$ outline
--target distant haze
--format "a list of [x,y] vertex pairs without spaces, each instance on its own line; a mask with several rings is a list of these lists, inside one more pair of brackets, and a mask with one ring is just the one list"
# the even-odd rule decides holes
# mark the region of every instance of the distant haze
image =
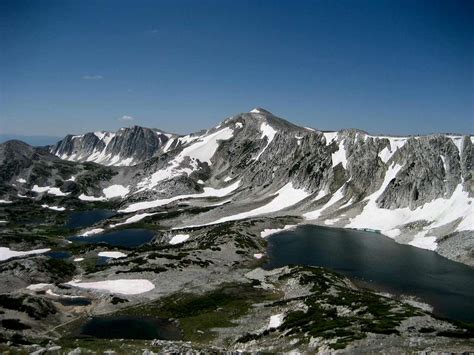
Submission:
[[62,139],[62,137],[42,136],[30,136],[16,135],[0,134],[0,144],[10,140],[19,140],[24,142],[33,146],[41,146],[52,145],[56,143],[60,140]]

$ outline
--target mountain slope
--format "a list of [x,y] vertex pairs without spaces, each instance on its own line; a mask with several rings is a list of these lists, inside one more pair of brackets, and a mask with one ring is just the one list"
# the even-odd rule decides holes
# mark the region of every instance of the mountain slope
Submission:
[[168,135],[158,131],[139,127],[124,129],[116,133],[89,133],[79,137],[69,136],[50,149],[53,154],[69,160],[94,161],[106,165],[135,165],[132,167],[115,167],[116,175],[87,191],[100,200],[108,197],[106,188],[120,190],[123,198],[121,211],[128,217],[133,213],[148,213],[178,204],[201,206],[213,206],[212,210],[171,219],[167,227],[176,229],[211,224],[252,217],[287,215],[300,216],[305,222],[348,228],[375,229],[400,242],[436,251],[457,260],[472,263],[474,219],[472,207],[474,192],[472,174],[473,136],[436,135],[404,137],[374,136],[355,129],[333,132],[324,132],[297,126],[278,117],[261,108],[231,117],[210,130],[184,136]]
[[101,131],[79,135],[69,135],[55,145],[51,147],[50,152],[62,159],[74,161],[89,161],[107,165],[126,166],[133,165],[146,160],[154,156],[160,149],[164,148],[166,144],[173,135],[165,133],[161,131],[137,126],[129,128],[123,128],[116,132],[109,132]]

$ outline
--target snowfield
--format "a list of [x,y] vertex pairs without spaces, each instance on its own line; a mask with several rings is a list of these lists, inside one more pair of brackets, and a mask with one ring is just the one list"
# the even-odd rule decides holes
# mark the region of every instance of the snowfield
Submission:
[[15,251],[10,249],[6,247],[0,247],[0,261],[7,260],[11,258],[17,257],[21,257],[31,255],[45,253],[51,250],[50,248],[32,250],[28,251]]
[[282,228],[278,229],[265,229],[260,233],[260,237],[263,238],[265,238],[269,236],[283,231],[292,229],[296,227],[295,225],[287,225]]
[[104,252],[100,252],[99,251],[98,256],[102,257],[111,258],[122,258],[127,256],[128,255],[122,252],[112,251],[109,252],[105,251]]
[[36,284],[33,284],[26,287],[29,290],[38,291],[42,290],[46,288],[52,287],[54,285],[47,283],[40,283]]
[[85,232],[80,235],[80,236],[84,236],[83,237],[92,235],[99,234],[105,231],[105,229],[101,228],[96,228]]
[[186,199],[191,198],[214,197],[223,197],[229,194],[234,191],[238,188],[240,184],[240,180],[226,187],[219,189],[208,187],[203,188],[204,192],[196,194],[192,194],[175,196],[170,198],[148,201],[140,202],[132,204],[124,209],[117,211],[124,213],[135,212],[140,210],[152,208],[162,206],[178,200]]
[[[184,143],[190,142],[188,146],[183,149],[170,163],[166,168],[157,171],[136,185],[140,188],[135,192],[140,192],[145,190],[152,189],[159,184],[159,182],[181,175],[190,174],[198,168],[198,161],[212,165],[211,158],[213,157],[219,146],[219,141],[227,140],[233,137],[234,130],[228,127],[226,127],[213,133],[196,137],[187,136],[178,138]],[[190,158],[190,166],[183,167],[182,164]]]
[[82,194],[78,197],[80,200],[87,201],[103,201],[107,199],[104,197],[100,197],[90,196],[83,194]]
[[284,315],[282,312],[281,314],[273,315],[270,318],[269,323],[267,329],[277,328],[283,323]]
[[47,186],[43,187],[39,187],[38,185],[34,185],[32,189],[33,192],[42,193],[46,193],[51,194],[57,196],[66,196],[70,194],[71,193],[63,193],[59,188],[55,187],[51,187]]
[[170,244],[174,245],[182,243],[189,239],[190,235],[184,234],[178,234],[174,236],[173,236],[169,243]]
[[43,204],[42,207],[45,208],[46,208],[57,211],[64,211],[65,209],[64,207],[54,206],[50,206],[46,204]]
[[121,185],[112,185],[108,187],[104,189],[103,188],[103,193],[107,199],[118,197],[125,197],[129,192],[129,187],[125,187]]
[[122,222],[115,224],[110,225],[110,228],[115,228],[115,227],[127,224],[135,223],[149,216],[155,215],[157,213],[143,213],[141,214],[137,214],[129,218],[123,222]]
[[290,182],[277,191],[275,197],[272,201],[265,205],[261,207],[245,212],[230,216],[224,217],[215,221],[209,224],[216,224],[224,222],[242,219],[280,211],[281,210],[294,205],[298,203],[309,196],[310,194],[304,190],[300,189],[295,189],[292,183]]
[[155,288],[154,284],[148,280],[144,279],[120,279],[116,280],[98,281],[93,282],[89,282],[71,281],[66,284],[75,287],[107,292],[111,293],[115,293],[127,295],[133,295],[140,294],[151,291]]
[[255,160],[259,160],[260,157],[265,151],[273,140],[277,132],[274,128],[272,128],[268,123],[264,122],[263,122],[260,127],[262,134],[260,139],[264,139],[265,137],[267,138],[267,142],[265,146],[254,159]]

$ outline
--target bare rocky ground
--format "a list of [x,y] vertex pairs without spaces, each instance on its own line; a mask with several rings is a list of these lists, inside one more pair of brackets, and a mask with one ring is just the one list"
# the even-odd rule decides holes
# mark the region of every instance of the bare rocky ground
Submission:
[[[2,325],[0,332],[0,350],[9,353],[63,354],[100,353],[146,354],[169,352],[213,353],[227,352],[258,352],[355,353],[380,352],[391,353],[414,352],[465,352],[474,350],[474,331],[472,325],[443,320],[420,308],[356,286],[345,277],[325,269],[295,266],[272,270],[264,270],[265,259],[255,259],[254,254],[265,253],[266,241],[259,235],[264,228],[277,228],[297,223],[299,219],[291,217],[258,218],[178,231],[191,236],[184,244],[170,245],[169,240],[174,233],[168,227],[169,220],[191,215],[194,207],[174,206],[159,214],[123,227],[146,228],[156,231],[155,240],[135,249],[118,248],[103,244],[98,245],[69,243],[64,239],[78,231],[64,229],[65,213],[36,208],[33,202],[2,207],[2,212],[11,222],[1,232],[2,241],[16,250],[48,247],[55,251],[68,251],[71,257],[61,260],[42,255],[0,261],[0,318]],[[141,317],[165,319],[179,330],[174,340],[147,339],[101,339],[81,335],[81,327],[92,317]],[[156,286],[152,291],[135,295],[113,294],[72,287],[66,283],[74,278],[86,281],[119,279],[147,279]],[[126,258],[110,259],[105,264],[97,263],[97,252],[114,250],[127,254]],[[21,214],[36,213],[41,222],[27,228],[21,220]],[[117,216],[90,227],[96,228],[117,222]],[[27,286],[40,283],[51,284],[42,289],[30,290]],[[82,206],[115,208],[113,203]],[[77,263],[74,258],[84,258]]]

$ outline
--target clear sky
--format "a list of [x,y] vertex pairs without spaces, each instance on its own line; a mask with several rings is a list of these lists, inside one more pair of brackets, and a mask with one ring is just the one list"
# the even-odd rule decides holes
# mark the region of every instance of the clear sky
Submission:
[[110,130],[135,124],[183,133],[211,127],[227,117],[260,106],[295,123],[320,129],[360,128],[372,133],[407,134],[442,132],[474,133],[474,103],[473,65],[474,1],[446,0],[436,1],[400,0],[346,1],[172,0],[168,1],[122,0],[33,0],[1,0],[0,8],[0,133],[40,135],[59,135],[104,129]]

